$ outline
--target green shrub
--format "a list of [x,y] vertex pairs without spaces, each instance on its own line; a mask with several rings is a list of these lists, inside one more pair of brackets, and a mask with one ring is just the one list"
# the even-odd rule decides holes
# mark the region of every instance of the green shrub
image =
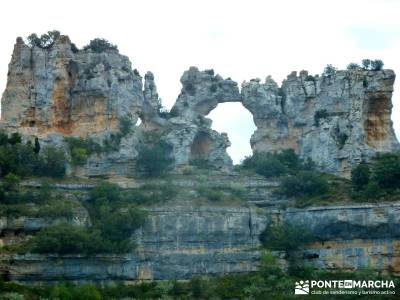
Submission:
[[136,161],[136,168],[143,176],[148,177],[159,177],[167,173],[173,161],[170,157],[171,150],[171,146],[162,140],[160,139],[157,141],[152,141],[141,146],[138,151],[138,155]]
[[367,59],[363,59],[362,61],[362,65],[364,70],[371,70],[375,71],[382,70],[382,69],[384,65],[383,61],[378,59],[374,60]]
[[378,60],[375,60],[371,61],[371,69],[375,71],[382,70],[384,64],[382,60],[376,59]]
[[396,153],[386,153],[388,154],[383,154],[377,157],[372,166],[372,175],[373,179],[381,188],[392,189],[400,187],[400,154]]
[[89,200],[93,203],[98,205],[105,202],[110,202],[114,203],[120,201],[122,197],[120,189],[118,185],[107,182],[103,182],[95,186],[90,192],[90,196]]
[[362,189],[369,183],[370,179],[371,173],[370,169],[368,165],[364,163],[361,163],[351,171],[351,183],[355,190],[360,190]]
[[61,150],[49,145],[49,146],[44,147],[41,151],[40,163],[39,170],[39,174],[50,177],[55,177],[57,178],[65,176],[67,160],[64,151]]
[[19,177],[11,172],[4,177],[4,180],[2,184],[2,188],[7,192],[17,192],[19,187],[20,181],[21,181]]
[[329,115],[326,109],[320,109],[322,110],[317,110],[314,115],[315,126],[316,124],[317,128],[320,124],[320,120],[323,119],[327,118]]
[[[254,170],[255,172],[268,178],[277,177],[283,176],[283,175],[296,172],[301,169],[305,166],[304,164],[295,153],[293,149],[285,149],[280,152],[276,153],[256,152],[251,156],[244,159],[241,165],[242,169]],[[308,168],[312,165],[307,165]]]
[[102,248],[103,242],[99,233],[97,232],[90,233],[87,229],[67,224],[59,224],[42,230],[32,239],[33,246],[34,244],[32,251],[38,253],[47,253],[68,254],[91,254]]
[[[31,248],[33,252],[42,253],[75,254],[79,253],[89,255],[100,253],[125,253],[131,250],[135,246],[130,242],[130,237],[136,229],[142,225],[146,216],[146,212],[131,204],[124,198],[118,186],[108,183],[102,183],[95,187],[90,193],[87,206],[92,224],[90,228],[85,228],[74,226],[67,224],[61,224],[41,230],[31,241]],[[37,216],[70,217],[73,215],[73,207],[68,202],[59,202],[56,207],[43,206],[36,214]]]
[[312,234],[309,229],[302,225],[298,224],[284,224],[282,225],[270,225],[266,227],[264,231],[260,235],[260,240],[263,246],[268,249],[273,250],[278,250],[289,251],[301,249],[305,245],[315,241],[315,238]]
[[88,154],[86,149],[82,148],[73,148],[71,152],[72,162],[75,165],[84,165],[86,162],[88,158]]
[[86,139],[74,137],[65,137],[65,142],[67,143],[70,153],[73,165],[84,165],[89,157],[91,155],[95,153],[100,153],[104,151],[101,146],[90,138]]
[[202,159],[198,158],[200,159],[191,159],[189,163],[192,166],[194,166],[199,169],[211,169],[212,167],[207,159]]
[[125,116],[121,118],[120,117],[119,124],[119,128],[122,135],[122,136],[126,136],[127,135],[131,132],[133,125],[131,118],[129,116]]
[[11,146],[12,145],[20,144],[22,142],[22,138],[19,133],[12,133],[10,139],[9,137],[8,142]]
[[214,202],[221,201],[226,198],[226,194],[221,190],[217,188],[211,188],[204,186],[202,186],[197,189],[197,193],[202,197]]
[[336,74],[337,70],[333,65],[329,64],[325,67],[323,74],[325,76],[332,76]]
[[350,63],[349,65],[348,63],[347,70],[352,71],[358,70],[361,69],[360,65],[356,63]]
[[328,189],[328,184],[327,180],[318,173],[313,171],[301,171],[294,175],[290,175],[283,178],[281,182],[280,189],[280,193],[288,197],[295,197],[314,196],[321,195],[327,193]]
[[371,65],[371,60],[369,59],[363,59],[362,61],[362,65],[363,69],[368,70],[370,69]]
[[32,47],[36,46],[43,49],[47,49],[52,47],[57,39],[60,37],[60,32],[56,30],[52,30],[54,31],[48,31],[47,33],[43,34],[39,37],[38,37],[36,33],[33,33],[27,37],[28,43],[28,45]]
[[307,75],[307,78],[306,76],[305,81],[310,81],[315,82],[316,81],[315,77],[311,75]]
[[74,208],[71,202],[70,201],[66,201],[59,199],[55,200],[57,201],[46,201],[49,203],[40,206],[37,212],[33,213],[35,217],[50,218],[50,219],[61,218],[72,219],[74,216]]
[[96,286],[89,284],[85,284],[85,285],[77,287],[74,291],[73,295],[73,299],[76,300],[101,300],[102,298],[101,294]]
[[123,196],[124,200],[129,203],[141,204],[148,205],[158,203],[162,203],[168,201],[172,199],[176,196],[177,192],[177,188],[170,183],[166,184],[159,185],[149,184],[145,184],[139,188],[130,190],[125,192]]
[[41,149],[39,142],[36,138],[34,147],[30,141],[25,144],[22,143],[21,135],[15,133],[8,137],[5,133],[1,132],[0,135],[0,170],[1,176],[5,176],[10,173],[13,173],[21,177],[33,175],[60,177],[64,176],[66,169],[66,159],[63,151],[52,146],[47,146]]
[[83,50],[92,50],[93,52],[100,53],[105,52],[109,50],[113,50],[118,51],[118,50],[117,46],[112,44],[108,41],[105,39],[99,38],[95,38],[97,39],[91,40],[89,44],[83,47]]

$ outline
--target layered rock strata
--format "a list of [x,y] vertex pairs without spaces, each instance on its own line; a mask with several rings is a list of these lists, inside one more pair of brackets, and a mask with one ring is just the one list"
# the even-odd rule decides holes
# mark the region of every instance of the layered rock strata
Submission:
[[[218,169],[231,170],[232,162],[226,151],[230,144],[228,137],[211,129],[211,120],[206,117],[219,103],[232,102],[241,102],[251,113],[257,128],[250,141],[253,151],[266,152],[292,148],[304,159],[312,159],[322,171],[348,177],[352,168],[361,161],[368,161],[378,153],[395,151],[399,149],[391,121],[392,96],[395,73],[391,70],[370,71],[361,69],[335,72],[312,77],[305,71],[290,74],[280,88],[270,76],[262,83],[258,78],[243,83],[241,93],[236,82],[214,74],[213,70],[200,71],[193,66],[181,76],[182,90],[169,114],[163,111],[155,83],[154,76],[151,72],[146,73],[144,81],[137,71],[133,70],[128,58],[118,53],[117,49],[108,49],[100,53],[90,50],[75,50],[67,36],[61,36],[48,48],[27,45],[18,37],[9,67],[7,86],[2,98],[2,127],[10,131],[17,131],[27,136],[37,136],[46,143],[52,143],[65,148],[62,142],[64,136],[92,137],[101,143],[112,134],[120,131],[122,123],[129,121],[133,132],[123,137],[118,150],[96,157],[91,157],[84,169],[75,171],[82,176],[133,176],[135,161],[143,132],[158,131],[172,148],[175,169],[187,166],[191,160],[207,160]],[[136,127],[139,117],[142,124]]]
[[[9,279],[24,282],[43,282],[67,280],[82,282],[88,281],[103,282],[121,281],[190,279],[194,276],[232,274],[256,271],[259,265],[260,252],[258,236],[269,222],[287,222],[305,224],[321,242],[315,242],[300,252],[300,256],[305,263],[318,269],[337,270],[354,270],[372,268],[386,272],[400,273],[400,251],[398,239],[400,235],[397,229],[400,221],[396,214],[400,207],[399,203],[383,205],[360,205],[279,210],[266,208],[248,207],[223,207],[207,206],[191,207],[176,205],[150,209],[148,218],[143,228],[134,233],[133,237],[138,245],[137,249],[126,255],[101,255],[90,257],[71,255],[67,256],[49,255],[2,255],[0,265],[1,274]],[[285,253],[275,253],[285,263]]]

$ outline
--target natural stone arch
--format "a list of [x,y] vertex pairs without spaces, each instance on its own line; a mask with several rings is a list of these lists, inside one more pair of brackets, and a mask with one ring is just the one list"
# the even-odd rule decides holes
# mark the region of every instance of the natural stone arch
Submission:
[[[239,163],[244,157],[252,154],[251,142],[251,138],[257,128],[254,122],[253,114],[240,102],[235,101],[233,102],[229,102],[219,103],[216,108],[211,110],[207,117],[213,120],[212,128],[218,132],[226,133],[230,141],[231,145],[227,150],[228,154],[232,159],[235,164]],[[225,113],[229,110],[229,114]]]

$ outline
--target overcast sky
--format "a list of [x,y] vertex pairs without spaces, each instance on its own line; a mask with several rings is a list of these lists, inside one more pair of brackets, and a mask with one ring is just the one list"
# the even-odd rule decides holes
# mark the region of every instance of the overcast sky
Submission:
[[[132,0],[94,1],[1,0],[0,5],[0,91],[5,88],[7,68],[17,35],[24,37],[33,32],[40,34],[49,30],[56,29],[69,36],[79,48],[95,37],[103,37],[118,45],[120,52],[130,58],[133,65],[143,76],[148,69],[154,73],[160,96],[165,106],[171,108],[181,88],[179,79],[184,70],[193,65],[203,69],[212,68],[224,77],[230,77],[239,83],[257,77],[263,79],[270,74],[279,84],[293,70],[307,70],[312,74],[321,73],[325,65],[329,63],[344,69],[349,62],[359,62],[364,58],[381,58],[385,63],[385,68],[392,68],[400,75],[400,1],[392,0],[343,0],[327,1],[319,0],[265,1],[206,0],[198,1],[182,0],[136,1]],[[228,132],[233,145],[228,151],[236,162],[251,152],[248,141],[254,128],[251,116],[239,103],[219,105],[211,114],[215,130]],[[392,117],[397,135],[400,136],[400,83],[396,82],[393,100],[394,108]]]

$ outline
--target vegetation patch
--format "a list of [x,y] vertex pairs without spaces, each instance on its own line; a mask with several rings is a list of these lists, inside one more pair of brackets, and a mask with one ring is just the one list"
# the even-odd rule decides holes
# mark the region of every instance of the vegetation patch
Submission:
[[308,244],[315,241],[314,237],[308,228],[300,224],[292,224],[274,225],[270,224],[260,235],[260,240],[264,248],[271,250],[288,251],[299,250]]
[[64,151],[61,150],[49,145],[42,148],[36,138],[34,144],[30,141],[23,143],[21,136],[17,133],[9,135],[3,132],[0,132],[0,177],[3,177],[10,173],[12,173],[20,177],[32,176],[33,175],[37,176],[62,177],[65,175],[67,161],[65,155]]
[[246,195],[246,190],[242,187],[236,187],[236,186],[221,188],[215,187],[211,187],[204,185],[200,185],[196,190],[196,191],[200,197],[213,202],[220,202],[225,201],[223,202],[243,201]]
[[145,177],[158,177],[162,176],[166,174],[170,168],[173,162],[171,155],[172,147],[166,142],[162,138],[161,134],[154,132],[149,132],[144,134],[143,140],[143,144],[139,147],[138,154],[136,161],[136,169]]
[[116,45],[111,44],[108,40],[100,38],[96,38],[93,40],[91,40],[89,44],[83,47],[83,50],[90,50],[96,53],[100,53],[105,52],[111,50],[117,51],[118,53],[118,49]]
[[351,177],[352,192],[351,195],[354,200],[359,202],[378,201],[382,200],[387,201],[395,201],[400,200],[400,153],[387,153],[379,155],[369,164],[361,163],[352,170]]
[[65,223],[49,227],[40,231],[29,243],[29,248],[28,252],[45,253],[72,254],[82,254],[91,255],[101,253],[125,253],[131,250],[134,246],[130,238],[134,231],[140,227],[143,223],[146,215],[145,211],[132,204],[126,202],[118,186],[108,183],[102,183],[97,186],[91,191],[87,206],[90,216],[92,224],[90,227],[80,227]]
[[320,125],[320,120],[322,119],[326,119],[329,115],[326,109],[320,109],[322,110],[317,110],[314,115],[314,122],[315,126],[319,127]]

